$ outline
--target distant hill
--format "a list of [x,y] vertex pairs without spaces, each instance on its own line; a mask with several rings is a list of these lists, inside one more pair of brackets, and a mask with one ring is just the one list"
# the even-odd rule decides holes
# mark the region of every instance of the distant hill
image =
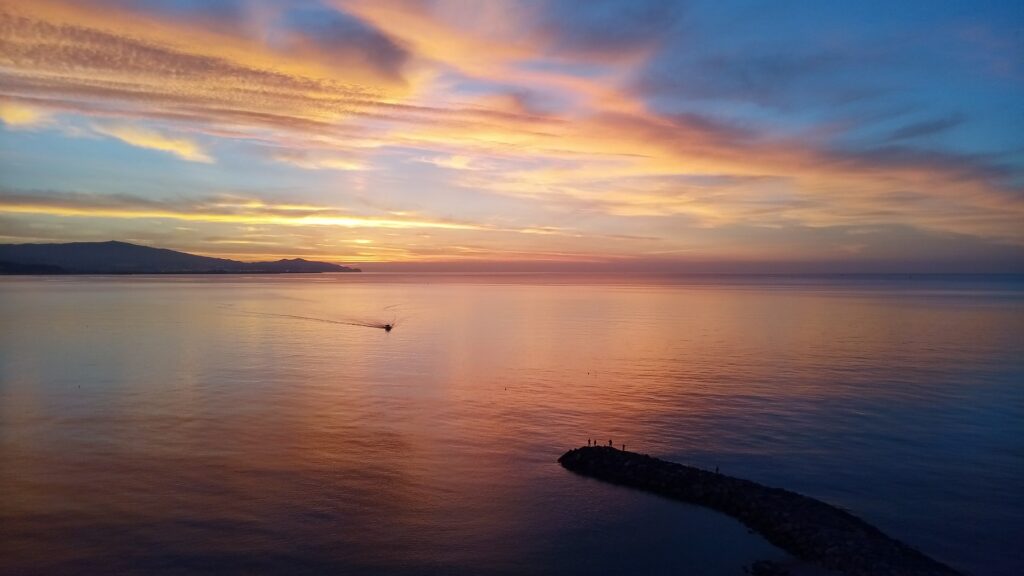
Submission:
[[150,274],[173,273],[308,273],[331,272],[359,272],[359,269],[324,262],[310,261],[299,258],[265,262],[247,262],[200,256],[187,253],[115,241],[48,244],[0,244],[0,274]]

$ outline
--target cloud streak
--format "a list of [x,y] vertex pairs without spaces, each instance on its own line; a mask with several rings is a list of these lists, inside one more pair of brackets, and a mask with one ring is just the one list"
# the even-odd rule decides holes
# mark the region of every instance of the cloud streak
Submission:
[[169,136],[154,130],[129,125],[119,124],[106,125],[102,124],[94,124],[90,127],[96,133],[116,139],[135,147],[170,153],[190,162],[213,163],[214,159],[197,143],[187,138]]
[[270,154],[274,160],[308,170],[326,170],[359,171],[368,169],[366,163],[351,155],[346,155],[328,151],[285,150],[276,151]]
[[0,191],[0,213],[99,218],[132,219],[150,218],[202,222],[222,222],[250,225],[317,226],[351,228],[412,230],[425,229],[484,231],[536,235],[558,235],[571,233],[561,229],[550,227],[533,227],[513,228],[452,220],[434,219],[404,212],[381,215],[361,215],[327,206],[268,202],[253,198],[230,196],[156,201],[134,196],[102,194]]
[[406,229],[432,229],[475,230],[484,228],[473,224],[425,219],[403,216],[363,216],[348,214],[329,207],[266,203],[255,199],[213,198],[178,202],[150,201],[135,197],[81,194],[27,193],[2,193],[0,197],[0,212],[11,214],[38,214],[77,217],[134,219],[145,218],[206,222],[224,222],[252,225],[270,224],[292,226],[335,226],[347,228]]

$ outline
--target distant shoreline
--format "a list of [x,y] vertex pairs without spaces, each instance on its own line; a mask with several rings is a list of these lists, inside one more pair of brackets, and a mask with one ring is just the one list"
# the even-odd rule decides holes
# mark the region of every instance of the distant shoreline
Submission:
[[104,275],[108,274],[129,275],[152,274],[273,274],[343,272],[361,272],[360,269],[327,262],[307,260],[302,258],[282,259],[274,261],[249,262],[195,255],[183,252],[116,241],[100,242],[78,242],[58,244],[0,244],[0,275]]
[[304,275],[334,273],[353,273],[362,272],[358,268],[344,271],[274,271],[270,270],[264,271],[260,270],[246,271],[63,271],[41,272],[26,271],[24,272],[0,270],[0,276],[108,276],[112,275],[119,276],[150,275],[269,275],[300,274]]

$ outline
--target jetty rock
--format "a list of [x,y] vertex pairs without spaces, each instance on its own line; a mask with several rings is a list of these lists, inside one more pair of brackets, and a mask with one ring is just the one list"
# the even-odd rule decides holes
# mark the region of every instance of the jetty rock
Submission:
[[770,542],[796,557],[849,576],[963,576],[959,572],[890,537],[849,512],[816,499],[783,489],[770,487],[751,481],[610,447],[580,447],[569,451],[557,460],[563,467],[575,473],[616,484],[640,489],[683,502],[704,506],[729,515],[763,536]]

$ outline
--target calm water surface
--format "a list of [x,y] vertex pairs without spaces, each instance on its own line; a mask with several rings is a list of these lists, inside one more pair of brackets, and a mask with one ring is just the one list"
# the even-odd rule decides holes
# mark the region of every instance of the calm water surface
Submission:
[[[743,563],[782,554],[725,516],[567,474],[554,461],[563,451],[595,439],[792,489],[841,505],[941,560],[976,574],[1024,574],[1024,283],[1018,278],[593,278],[558,276],[365,275],[7,278],[0,280],[0,567],[3,573],[289,573],[483,574],[552,573],[738,574]],[[393,332],[268,315],[285,314],[339,320],[399,321]]]

